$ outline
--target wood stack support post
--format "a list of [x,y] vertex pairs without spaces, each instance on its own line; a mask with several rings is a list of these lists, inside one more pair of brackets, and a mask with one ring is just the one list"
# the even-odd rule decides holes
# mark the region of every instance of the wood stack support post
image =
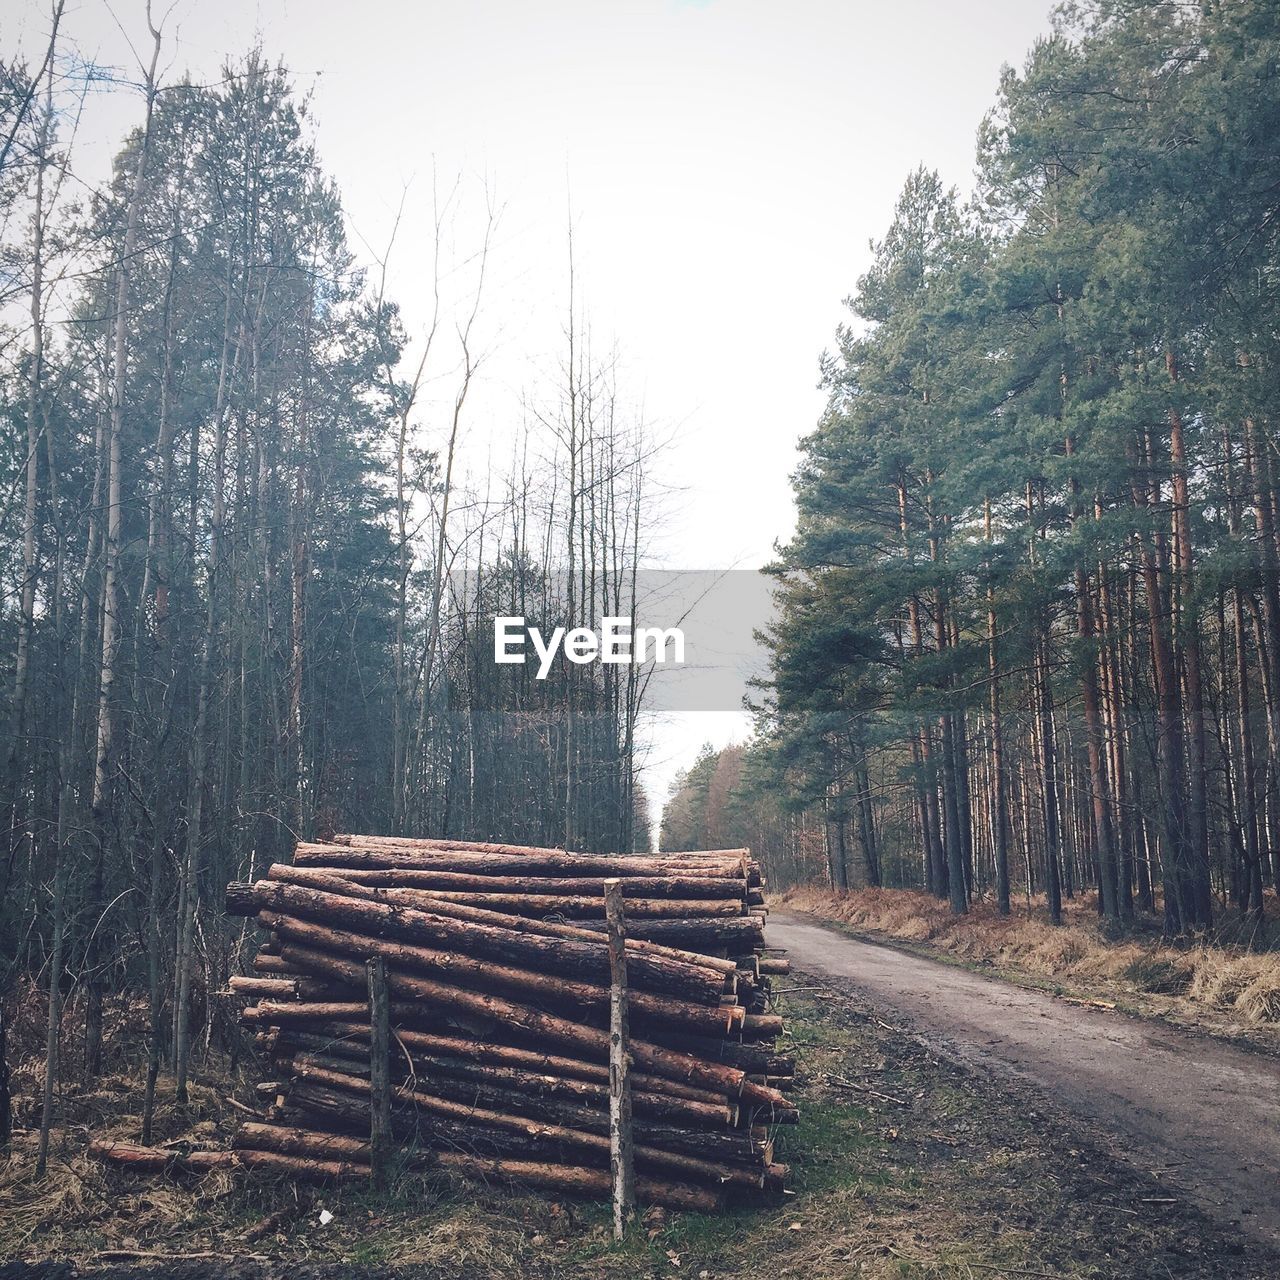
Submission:
[[610,1015],[610,1155],[612,1182],[613,1230],[615,1240],[622,1240],[635,1211],[634,1164],[630,1071],[631,1063],[628,1016],[625,909],[620,879],[612,878],[604,881],[611,984]]
[[391,1123],[392,1086],[390,1076],[390,1002],[385,959],[379,955],[366,960],[370,1023],[369,1071],[370,1075],[370,1152],[371,1178],[374,1190],[385,1195],[389,1185],[393,1145]]

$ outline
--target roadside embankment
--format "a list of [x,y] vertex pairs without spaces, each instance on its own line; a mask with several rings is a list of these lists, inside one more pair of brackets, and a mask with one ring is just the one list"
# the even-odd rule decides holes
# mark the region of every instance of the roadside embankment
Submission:
[[[1153,931],[1136,928],[1112,939],[1098,922],[1092,896],[1068,904],[1063,926],[1051,925],[1042,907],[1019,905],[1006,918],[989,903],[977,903],[966,916],[954,916],[946,903],[918,890],[866,889],[839,894],[811,888],[793,888],[778,896],[778,905],[909,945],[970,966],[997,969],[1006,977],[1040,986],[1065,986],[1073,994],[1120,1004],[1134,1011],[1190,1022],[1220,1034],[1243,1037],[1260,1046],[1280,1050],[1280,950],[1257,950],[1241,942],[1199,941],[1182,946],[1168,945]],[[1271,920],[1267,936],[1280,936],[1280,925]]]

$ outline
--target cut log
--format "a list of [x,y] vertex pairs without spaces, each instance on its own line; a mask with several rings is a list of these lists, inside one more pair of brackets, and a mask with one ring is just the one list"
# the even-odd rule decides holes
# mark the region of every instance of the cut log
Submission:
[[[456,1151],[439,1151],[436,1156],[440,1167],[464,1176],[522,1183],[551,1190],[598,1198],[608,1196],[610,1188],[610,1178],[607,1171],[565,1165],[506,1159],[489,1159]],[[714,1190],[640,1176],[636,1181],[636,1194],[641,1203],[689,1211],[713,1213],[720,1205],[722,1199]]]
[[212,1169],[234,1167],[237,1163],[236,1154],[230,1151],[185,1151],[144,1145],[110,1139],[92,1139],[87,1151],[91,1157],[128,1168],[138,1173],[165,1173],[176,1171],[205,1173]]
[[[751,916],[716,918],[688,917],[677,919],[657,918],[636,920],[628,932],[642,939],[687,948],[727,949],[732,952],[745,954],[763,945],[764,927],[760,917]],[[584,922],[583,927],[603,931],[603,922]]]
[[168,1173],[176,1171],[203,1173],[213,1169],[242,1167],[287,1176],[296,1180],[325,1182],[368,1176],[368,1169],[345,1161],[317,1159],[309,1156],[287,1155],[272,1151],[242,1149],[234,1151],[202,1150],[185,1152],[96,1138],[89,1145],[89,1155],[140,1173]]
[[370,1165],[371,1147],[368,1140],[353,1137],[256,1122],[244,1122],[233,1138],[233,1147],[275,1152],[288,1155],[301,1155],[356,1164]]
[[744,1016],[742,1029],[744,1038],[754,1040],[772,1039],[782,1034],[784,1027],[784,1022],[782,1016],[769,1014],[755,1014],[749,1013]]
[[[574,939],[595,944],[600,940],[600,929],[536,919],[448,902],[436,902],[431,913],[498,927],[521,933]],[[355,873],[341,869],[273,864],[267,873],[267,879],[306,885],[326,891],[413,907],[412,900],[400,898],[401,890],[394,887],[381,888],[364,884],[351,878]],[[737,965],[723,958],[629,937],[627,943],[628,955],[644,952],[691,964],[696,968],[711,969],[728,977],[736,977]]]
[[[466,949],[466,955],[607,984],[609,977],[608,951],[603,938],[590,941],[524,934],[490,924],[459,920],[433,912],[425,903],[416,907],[265,879],[252,887],[260,908],[343,927],[360,934],[396,938],[438,949]],[[724,977],[705,968],[654,954],[640,953],[634,958],[635,985],[648,991],[708,1005],[717,1004],[725,989]]]
[[568,851],[559,847],[542,847],[497,843],[430,838],[343,833],[334,834],[329,843],[351,847],[434,852],[439,851],[470,851],[521,857],[536,855],[562,855]]
[[[570,1046],[600,1063],[608,1062],[608,1033],[501,997],[465,990],[394,970],[388,976],[393,992],[411,1001],[421,1001],[428,1009],[449,1010],[494,1019],[498,1024],[527,1033],[538,1041]],[[730,1097],[738,1097],[747,1086],[745,1073],[720,1063],[708,1062],[681,1051],[634,1038],[631,1049],[638,1065],[654,1074],[725,1093]],[[284,950],[286,957],[310,971],[333,976],[346,981],[357,980],[362,967],[344,957],[290,943]],[[786,1102],[778,1093],[779,1103]]]
[[[395,1030],[394,1037],[411,1055],[441,1056],[576,1080],[607,1087],[609,1070],[605,1065],[518,1047],[493,1041],[436,1034],[400,1027]],[[345,1042],[354,1042],[352,1053],[364,1057],[363,1045],[368,1041],[369,1027],[358,1023],[329,1022],[318,1024],[312,1033],[290,1030],[279,1033],[283,1041],[303,1049],[328,1052]],[[643,1072],[636,1072],[632,1076],[635,1089],[720,1107],[726,1105],[726,1095]],[[263,1048],[274,1049],[278,1039],[274,1039]]]
[[240,997],[257,997],[273,999],[340,1000],[352,994],[354,990],[343,985],[302,975],[288,977],[282,976],[265,977],[233,975],[228,980],[228,994]]
[[368,1018],[368,1002],[304,1002],[290,1003],[264,1000],[243,1010],[240,1016],[240,1021],[247,1024],[270,1025],[278,1023],[299,1022],[305,1023],[315,1020],[334,1020],[349,1021],[356,1018]]
[[[265,975],[300,976],[277,954],[266,951],[264,946],[255,956],[252,961],[252,968],[257,972]],[[253,914],[257,914],[255,905]]]
[[[245,1123],[232,1141],[236,1149],[275,1153],[355,1166],[368,1166],[371,1158],[370,1142],[354,1137],[270,1124]],[[562,1173],[566,1167],[538,1162],[511,1161],[467,1155],[464,1163],[448,1161],[448,1152],[424,1151],[412,1158],[412,1164],[444,1167],[452,1172],[475,1175],[478,1171],[493,1175],[493,1164],[501,1165],[505,1180],[529,1182],[534,1185],[549,1185],[539,1174],[531,1174],[529,1170],[553,1170]],[[644,1202],[682,1208],[715,1206],[716,1196],[699,1188],[641,1178],[637,1191]],[[594,1195],[601,1193],[594,1188],[600,1171],[569,1167],[569,1178],[556,1181],[556,1188]],[[234,1153],[205,1153],[230,1156]]]
[[[507,1103],[519,1097],[546,1104],[537,1108],[537,1115],[576,1118],[567,1111],[557,1111],[552,1103],[563,1103],[567,1107],[595,1109],[603,1116],[608,1102],[608,1084],[471,1062],[464,1059],[414,1053],[407,1057],[417,1075],[446,1096],[467,1100],[484,1094]],[[717,1105],[694,1101],[659,1092],[633,1091],[634,1108],[637,1115],[672,1124],[726,1129],[737,1122],[738,1108],[722,1101]],[[338,1069],[366,1078],[369,1058],[347,1047],[335,1054],[331,1046],[290,1052],[282,1067],[303,1077],[310,1068]],[[395,1077],[404,1078],[404,1062]]]
[[[653,856],[576,854],[553,851],[540,851],[520,857],[521,875],[554,875],[572,877],[629,877],[695,873],[699,876],[751,881],[744,859],[730,856],[693,862]],[[353,868],[413,868],[503,875],[512,873],[510,855],[465,850],[435,852],[401,851],[389,847],[375,848],[330,845],[301,842],[294,852],[295,865]]]
[[[478,990],[495,990],[556,1005],[569,1005],[582,1014],[607,1020],[609,995],[607,989],[557,975],[544,974],[489,962],[458,951],[444,952],[391,939],[374,937],[271,911],[261,911],[258,920],[282,939],[357,957],[379,955],[399,970],[409,969],[469,985]],[[630,992],[630,1010],[639,1023],[681,1027],[701,1036],[730,1035],[740,1028],[745,1015],[741,1007],[709,1008],[649,992]]]
[[746,1044],[730,1041],[688,1036],[673,1032],[658,1032],[653,1035],[658,1043],[694,1054],[702,1059],[726,1064],[751,1074],[774,1075],[794,1075],[794,1059],[770,1046],[759,1044]]
[[[387,869],[364,869],[336,867],[329,868],[354,882],[370,886],[508,895],[523,894],[585,896],[603,894],[604,877],[576,877],[534,876],[516,874],[490,875],[442,870],[405,868]],[[625,898],[732,899],[745,903],[753,891],[748,889],[745,876],[737,880],[708,876],[668,874],[660,876],[637,876],[620,879]]]
[[250,997],[259,996],[276,999],[296,998],[299,994],[298,979],[286,977],[253,977],[234,975],[228,979],[228,994]]
[[[431,889],[405,889],[404,894],[413,896],[418,905],[432,901],[448,901],[525,916],[563,916],[575,919],[604,919],[604,904],[601,898],[583,895],[573,896],[530,893],[503,894],[494,892],[459,892]],[[743,915],[743,899],[739,896],[687,899],[632,898],[627,900],[629,918],[654,919],[703,917],[714,918],[737,918]]]
[[[404,1129],[404,1137],[422,1148],[417,1164],[434,1165],[462,1177],[488,1177],[601,1199],[609,1193],[608,1169],[586,1167],[573,1162],[585,1153],[567,1151],[568,1163],[551,1163],[545,1158],[553,1146],[545,1141],[530,1141],[504,1131],[468,1126],[466,1140],[473,1150],[459,1153],[456,1127],[440,1133],[419,1123]],[[713,1189],[641,1176],[637,1181],[637,1195],[642,1203],[687,1210],[712,1211],[720,1204],[720,1194]],[[298,1092],[306,1106],[294,1109],[307,1113],[329,1114],[339,1124],[350,1111],[350,1096],[311,1089]],[[293,1143],[301,1150],[310,1136],[324,1140],[328,1136],[290,1126],[290,1131],[304,1136]],[[367,1145],[363,1139],[351,1139],[357,1147]],[[493,1154],[485,1154],[486,1148],[493,1148]]]
[[731,863],[752,870],[758,878],[760,868],[747,849],[733,849],[673,852],[665,851],[650,855],[634,855],[584,854],[557,847],[542,847],[422,838],[342,834],[334,836],[329,846],[340,844],[349,848],[424,853],[463,852],[498,853],[521,858],[519,874],[527,873],[529,859],[540,857],[567,857],[581,861],[586,858],[609,858],[623,867],[622,875],[641,874],[634,869],[641,862],[660,864],[672,867],[677,874],[712,864]]
[[[553,1140],[607,1154],[610,1148],[607,1132],[595,1132],[544,1121],[513,1112],[502,1112],[449,1096],[445,1081],[433,1081],[429,1091],[421,1086],[400,1085],[396,1089],[397,1098],[429,1113],[511,1130],[533,1136],[541,1135]],[[677,1151],[652,1146],[642,1139],[634,1149],[638,1166],[678,1173],[687,1178],[712,1184],[759,1188],[763,1186],[763,1174],[760,1168],[717,1163]],[[301,1079],[314,1081],[331,1088],[346,1090],[368,1099],[369,1081],[353,1074],[302,1064],[297,1071]]]
[[261,1172],[270,1173],[300,1181],[325,1183],[369,1178],[368,1165],[338,1160],[326,1160],[308,1156],[282,1154],[278,1152],[244,1148],[233,1153],[241,1166]]

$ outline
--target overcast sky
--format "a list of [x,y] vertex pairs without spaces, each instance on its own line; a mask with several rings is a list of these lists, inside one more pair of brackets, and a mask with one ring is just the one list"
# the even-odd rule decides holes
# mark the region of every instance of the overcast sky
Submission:
[[[300,90],[311,94],[319,154],[340,187],[358,253],[381,254],[407,188],[389,284],[413,331],[430,306],[432,173],[443,191],[462,178],[445,254],[459,290],[467,284],[466,259],[481,239],[486,191],[502,207],[481,323],[487,360],[472,419],[469,466],[478,477],[517,417],[521,395],[550,378],[566,306],[566,230],[571,206],[579,281],[598,348],[620,347],[628,389],[656,430],[673,438],[662,467],[670,495],[655,563],[697,569],[760,566],[792,526],[789,474],[798,441],[820,413],[817,367],[908,170],[923,161],[964,190],[972,178],[974,133],[993,100],[1001,64],[1018,62],[1048,23],[1048,0],[360,0],[178,0],[168,21],[170,73],[209,79],[256,40],[290,67]],[[65,28],[86,54],[137,76],[125,33],[142,49],[147,35],[141,0],[70,0]],[[686,713],[660,727],[649,777],[658,792],[706,737],[719,743],[743,732],[746,718],[732,713]],[[123,88],[97,99],[80,132],[76,165],[85,182],[101,181],[120,136],[138,117],[138,98]],[[6,0],[0,8],[0,40],[35,51],[47,26],[48,4]]]

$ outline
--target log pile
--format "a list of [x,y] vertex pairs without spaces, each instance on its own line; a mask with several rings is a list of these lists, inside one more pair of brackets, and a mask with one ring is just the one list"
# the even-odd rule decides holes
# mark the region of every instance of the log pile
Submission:
[[[782,1193],[787,1172],[774,1158],[775,1127],[798,1119],[789,1095],[795,1064],[774,1046],[783,1022],[769,1010],[770,977],[786,970],[786,962],[764,955],[765,906],[759,869],[746,850],[608,856],[497,844],[340,835],[327,844],[300,843],[292,865],[272,865],[262,880],[228,886],[227,910],[256,920],[269,936],[252,961],[252,974],[230,979],[230,989],[272,1070],[259,1089],[271,1103],[262,1123],[244,1124],[224,1164],[291,1171],[300,1178],[368,1177],[370,1160],[371,1022],[366,962],[382,959],[390,998],[392,1129],[402,1159],[563,1192],[605,1197],[609,1190],[609,959],[606,941],[604,881],[619,879],[624,897],[636,1192],[641,1202],[695,1210]],[[107,1157],[144,1168],[174,1157],[116,1145]]]

